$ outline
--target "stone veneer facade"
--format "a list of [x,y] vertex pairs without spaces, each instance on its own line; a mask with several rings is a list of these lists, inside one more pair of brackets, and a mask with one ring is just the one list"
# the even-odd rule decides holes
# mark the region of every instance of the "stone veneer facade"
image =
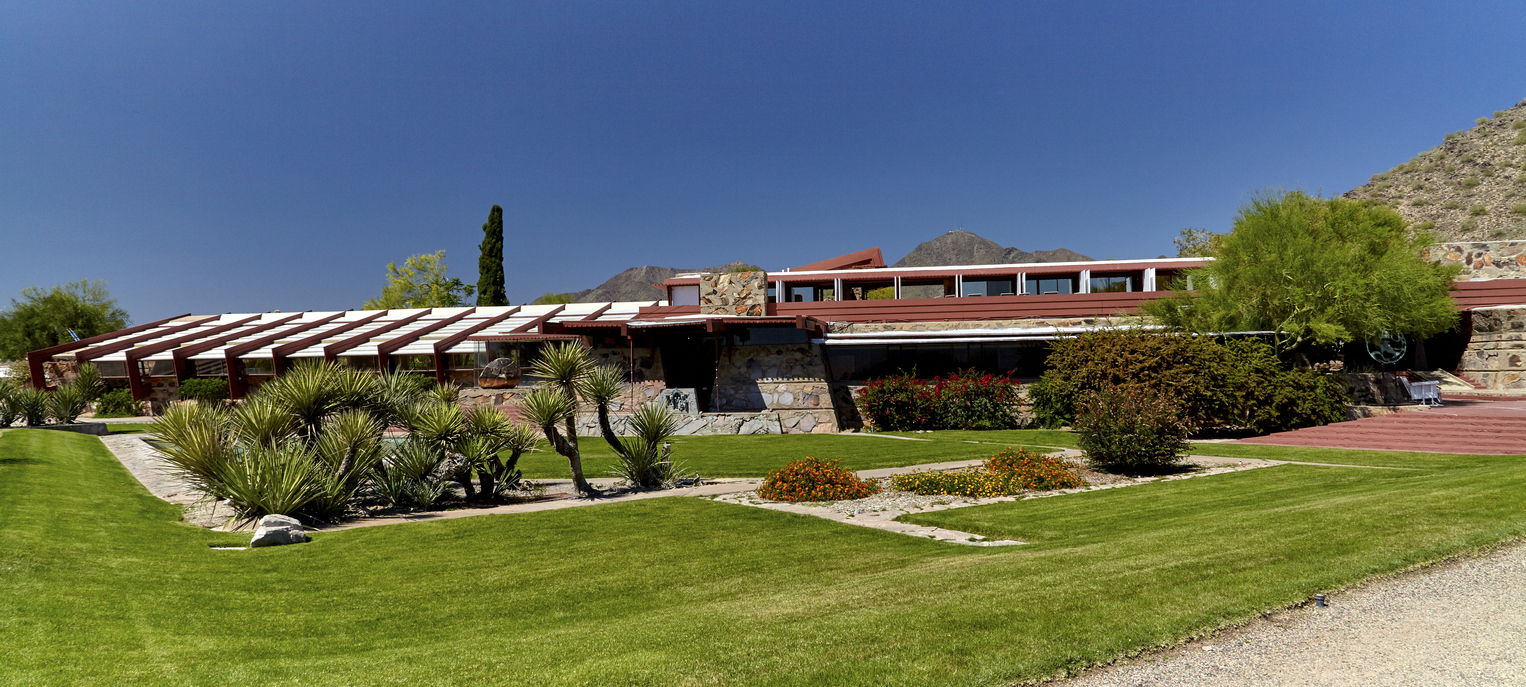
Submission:
[[701,276],[699,290],[701,314],[735,316],[765,316],[768,284],[766,272],[758,271],[744,272],[705,274]]
[[1442,244],[1422,250],[1421,259],[1438,262],[1444,265],[1461,265],[1465,270],[1457,279],[1464,280],[1511,278],[1526,278],[1526,241],[1513,240],[1509,241],[1463,242]]
[[838,431],[839,425],[821,346],[813,344],[789,345],[741,345],[728,348],[717,363],[717,383],[711,400],[720,412],[755,412],[772,411],[778,415],[783,433],[832,433]]
[[1459,375],[1490,390],[1509,391],[1526,391],[1526,305],[1477,308],[1471,312],[1472,334],[1458,366]]

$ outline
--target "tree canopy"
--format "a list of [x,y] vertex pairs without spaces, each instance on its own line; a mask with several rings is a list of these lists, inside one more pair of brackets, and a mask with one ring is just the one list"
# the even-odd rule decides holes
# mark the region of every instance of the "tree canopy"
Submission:
[[394,263],[387,264],[387,283],[379,297],[365,302],[363,309],[370,310],[386,309],[458,307],[465,305],[476,289],[457,278],[446,277],[448,268],[445,262],[445,250],[429,254],[422,254],[409,257],[401,268]]
[[502,207],[493,204],[488,221],[483,225],[484,239],[480,245],[479,268],[479,280],[476,287],[478,306],[503,306],[508,304],[505,288],[505,281],[503,247],[503,230]]
[[1231,233],[1211,239],[1214,261],[1189,273],[1196,292],[1178,290],[1173,296],[1146,304],[1142,310],[1165,324],[1199,332],[1244,331],[1275,331],[1279,349],[1286,350],[1307,344],[1328,345],[1351,341],[1372,341],[1389,332],[1423,338],[1453,329],[1458,318],[1449,290],[1457,269],[1423,261],[1419,252],[1433,240],[1426,232],[1411,233],[1403,217],[1385,206],[1339,198],[1324,199],[1295,192],[1261,194],[1240,209]]
[[81,339],[121,329],[127,326],[128,313],[117,305],[103,281],[82,280],[46,289],[34,286],[23,289],[21,301],[12,299],[10,308],[0,313],[0,360],[22,359],[28,352],[72,341],[71,330]]

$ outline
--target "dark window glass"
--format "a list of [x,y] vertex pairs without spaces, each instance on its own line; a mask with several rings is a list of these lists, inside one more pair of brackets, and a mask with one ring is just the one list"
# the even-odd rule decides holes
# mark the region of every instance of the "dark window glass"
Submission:
[[1027,294],[1040,295],[1071,294],[1075,292],[1076,277],[1047,277],[1045,278],[1030,278],[1026,280],[1026,290]]
[[843,346],[827,346],[827,353],[832,379],[840,381],[860,381],[913,372],[920,378],[926,379],[972,368],[979,372],[1010,375],[1017,378],[1034,379],[1042,374],[1048,354],[1048,343],[1042,341],[951,344],[922,344]]
[[963,282],[965,296],[993,296],[1014,295],[1015,279],[995,279],[993,280],[967,280]]
[[801,345],[810,343],[810,332],[792,327],[744,327],[735,330],[736,343],[740,345]]
[[127,376],[125,363],[121,362],[98,362],[97,367],[99,372],[102,377],[115,378],[122,378]]
[[1125,292],[1133,292],[1133,277],[1125,276],[1103,276],[1101,277],[1091,277],[1090,282],[1090,290],[1094,293]]
[[242,367],[245,375],[270,375],[274,373],[273,360],[269,358],[257,358],[253,359],[241,359]]
[[213,377],[226,376],[227,372],[226,367],[226,361],[222,359],[215,359],[211,360],[195,360],[191,361],[194,366],[194,376],[199,377]]

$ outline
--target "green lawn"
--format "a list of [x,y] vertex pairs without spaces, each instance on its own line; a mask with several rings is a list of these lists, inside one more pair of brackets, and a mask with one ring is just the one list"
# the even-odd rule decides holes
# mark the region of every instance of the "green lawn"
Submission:
[[[207,545],[241,543],[245,538],[177,524],[177,509],[146,494],[92,436],[12,429],[0,436],[0,685],[197,684],[333,685],[534,684],[995,685],[1044,676],[1186,637],[1376,575],[1526,534],[1526,458],[1416,459],[1413,471],[1290,466],[917,516],[915,520],[1031,540],[1028,546],[988,549],[956,546],[802,516],[686,498],[667,498],[520,515],[488,516],[318,534],[310,544],[253,551],[212,551]],[[910,442],[844,437],[874,447]]]

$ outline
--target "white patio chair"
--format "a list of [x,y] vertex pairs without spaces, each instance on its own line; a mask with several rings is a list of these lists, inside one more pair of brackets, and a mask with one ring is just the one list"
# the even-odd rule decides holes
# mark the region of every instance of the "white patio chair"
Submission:
[[1430,406],[1441,406],[1440,397],[1440,381],[1412,381],[1402,375],[1398,377],[1412,400]]

